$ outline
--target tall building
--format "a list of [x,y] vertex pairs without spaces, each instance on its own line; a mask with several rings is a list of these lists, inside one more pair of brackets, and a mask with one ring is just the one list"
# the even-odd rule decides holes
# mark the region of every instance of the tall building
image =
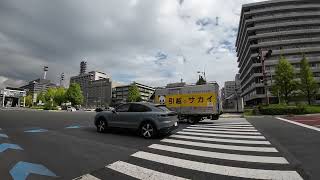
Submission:
[[221,90],[221,96],[222,100],[223,108],[225,112],[243,112],[243,101],[241,97],[240,98],[241,93],[240,84],[239,74],[236,74],[235,79],[234,81],[226,81],[224,86]]
[[80,73],[78,76],[74,76],[70,78],[70,84],[73,83],[77,83],[80,85],[83,95],[84,98],[83,105],[87,107],[99,107],[106,106],[110,105],[111,101],[112,93],[112,83],[110,77],[105,73],[97,71],[91,71],[87,73],[86,72],[86,62],[84,67],[83,62],[81,62],[80,67]]
[[113,96],[115,105],[126,101],[128,97],[128,93],[129,89],[132,85],[136,85],[138,88],[139,89],[142,100],[143,101],[148,101],[152,94],[154,93],[155,89],[152,87],[138,83],[134,82],[132,84],[128,85],[124,85],[115,87],[113,91],[114,92]]
[[34,80],[29,82],[29,83],[19,88],[24,89],[35,96],[41,92],[43,91],[47,91],[48,88],[53,88],[58,86],[50,81],[51,80],[45,79],[39,79],[41,78]]
[[226,81],[224,84],[224,95],[226,98],[235,93],[236,86],[236,82],[234,81]]
[[[242,91],[241,95],[244,99],[246,105],[255,105],[263,103],[267,101],[263,80],[263,70],[261,58],[257,58],[259,52],[263,54],[269,50],[272,50],[272,56],[264,60],[266,78],[265,82],[269,88],[271,86],[272,76],[275,72],[275,67],[278,63],[279,58],[282,53],[294,67],[297,73],[300,67],[299,63],[302,57],[303,52],[310,62],[311,68],[318,83],[320,79],[320,1],[310,0],[272,0],[268,1],[246,4],[242,6],[237,38],[236,43],[236,49],[238,58],[239,76]],[[277,98],[272,96],[269,91],[267,95],[271,96],[270,102],[277,101]]]

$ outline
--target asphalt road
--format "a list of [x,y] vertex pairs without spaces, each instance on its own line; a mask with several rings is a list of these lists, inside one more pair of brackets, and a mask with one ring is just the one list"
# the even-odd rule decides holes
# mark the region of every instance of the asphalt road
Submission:
[[149,140],[144,139],[131,132],[124,130],[116,130],[103,134],[97,133],[93,123],[94,112],[58,112],[36,111],[0,111],[0,179],[34,179],[71,179],[84,175],[82,179],[94,178],[103,179],[134,179],[133,177],[141,179],[177,179],[181,178],[190,179],[279,179],[320,179],[318,169],[320,143],[319,133],[271,118],[251,118],[247,120],[240,118],[222,118],[217,121],[206,121],[196,126],[191,126],[181,123],[179,129],[175,131],[173,135]]

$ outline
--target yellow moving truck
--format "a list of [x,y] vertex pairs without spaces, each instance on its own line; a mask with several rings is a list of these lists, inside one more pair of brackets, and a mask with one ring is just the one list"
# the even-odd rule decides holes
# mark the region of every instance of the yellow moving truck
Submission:
[[221,110],[220,106],[219,93],[219,85],[214,82],[201,85],[187,85],[183,83],[178,83],[174,86],[167,85],[165,88],[157,88],[155,91],[155,95],[154,99],[155,103],[164,105],[171,110],[177,112],[180,120],[186,119],[188,123],[194,124],[204,119],[205,117],[214,120],[218,120]]

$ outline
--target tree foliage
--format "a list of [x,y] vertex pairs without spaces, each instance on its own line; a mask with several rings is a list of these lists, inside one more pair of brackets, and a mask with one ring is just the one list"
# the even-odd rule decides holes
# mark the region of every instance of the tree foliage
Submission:
[[25,99],[25,106],[30,107],[33,105],[33,98],[31,94],[30,94],[26,96]]
[[288,103],[291,96],[292,97],[294,94],[294,92],[297,88],[297,82],[293,80],[294,78],[294,70],[292,66],[287,60],[284,56],[280,56],[279,63],[276,67],[275,74],[275,82],[272,88],[273,89],[272,93],[276,96],[278,92],[281,99],[283,99],[285,103]]
[[318,86],[313,76],[313,74],[309,66],[309,64],[304,54],[303,57],[301,61],[300,62],[300,76],[299,89],[300,89],[302,94],[306,97],[307,100],[309,105],[311,104],[311,100],[316,94],[318,90]]
[[141,97],[141,96],[140,92],[138,88],[135,84],[133,84],[129,87],[127,101],[130,102],[138,102],[142,100]]
[[206,80],[200,75],[199,74],[199,78],[197,82],[196,81],[196,85],[199,85],[206,84]]
[[37,102],[41,101],[42,102],[44,103],[46,101],[45,94],[47,94],[43,91],[41,91],[37,96]]
[[69,87],[65,94],[66,100],[70,102],[73,106],[82,104],[84,98],[79,84],[75,83],[71,83]]
[[56,90],[54,100],[58,105],[60,105],[66,101],[66,89],[62,87],[58,87]]

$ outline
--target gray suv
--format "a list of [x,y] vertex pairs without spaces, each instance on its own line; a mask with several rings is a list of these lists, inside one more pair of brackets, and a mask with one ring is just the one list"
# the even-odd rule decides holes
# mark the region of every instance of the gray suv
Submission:
[[178,120],[176,112],[171,111],[164,106],[152,104],[153,103],[127,103],[119,106],[115,109],[111,111],[103,111],[96,114],[94,123],[97,128],[97,131],[101,133],[106,131],[110,127],[124,128],[137,130],[142,137],[146,138],[151,138],[159,134],[169,133],[170,132],[178,127]]

